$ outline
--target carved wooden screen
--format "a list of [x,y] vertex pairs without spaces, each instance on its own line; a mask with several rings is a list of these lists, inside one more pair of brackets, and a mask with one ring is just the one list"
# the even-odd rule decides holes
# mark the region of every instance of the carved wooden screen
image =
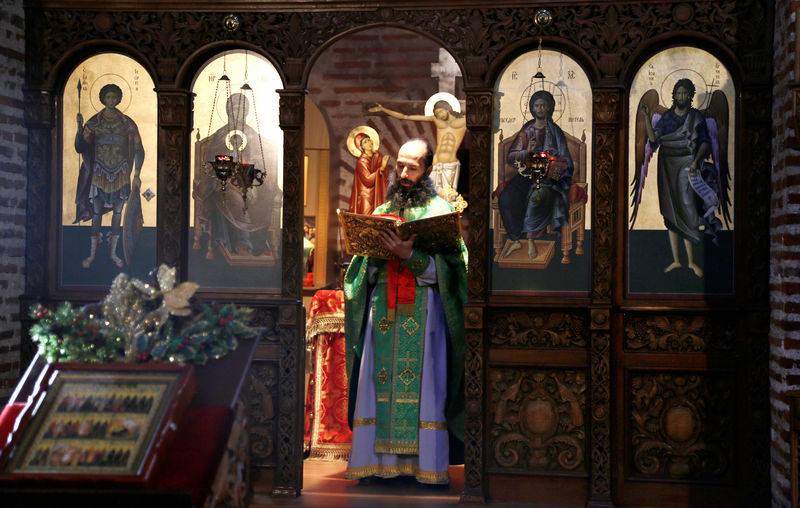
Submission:
[[[628,186],[625,279],[630,304],[617,318],[619,329],[615,335],[616,391],[619,403],[615,409],[618,464],[617,488],[624,503],[641,503],[654,493],[667,492],[666,485],[677,483],[692,490],[695,502],[734,503],[734,485],[740,484],[750,464],[738,464],[746,449],[742,433],[749,423],[737,416],[753,402],[741,394],[741,378],[747,371],[733,359],[741,349],[742,314],[735,311],[733,295],[735,290],[734,219],[737,155],[735,143],[737,92],[730,73],[718,58],[701,49],[679,45],[653,54],[637,68],[628,92]],[[649,301],[657,301],[662,310],[653,310]]]
[[[536,498],[543,502],[582,502],[592,466],[590,421],[587,417],[592,403],[587,350],[590,344],[589,315],[584,306],[571,306],[564,297],[587,299],[591,285],[592,221],[592,92],[588,73],[568,52],[550,49],[546,43],[511,60],[497,78],[494,95],[491,155],[492,178],[490,200],[490,305],[485,309],[484,322],[487,351],[485,398],[486,425],[484,446],[487,474],[487,492],[491,498],[510,501]],[[532,156],[546,156],[562,173],[534,174],[524,162]],[[546,298],[559,307],[545,310],[537,306],[540,298]],[[549,482],[558,482],[559,495],[547,494]]]
[[[63,184],[52,177],[52,161],[76,157],[67,127],[75,124],[75,113],[55,114],[74,88],[70,74],[91,55],[117,50],[136,57],[156,90],[156,144],[145,143],[145,163],[157,160],[158,260],[186,269],[195,251],[190,234],[191,155],[197,136],[208,137],[208,116],[197,110],[192,124],[192,82],[206,62],[224,49],[248,47],[275,62],[280,78],[279,122],[283,132],[283,205],[279,296],[219,291],[208,297],[227,297],[255,307],[255,323],[268,330],[252,372],[250,416],[254,474],[261,491],[297,495],[302,484],[301,426],[303,325],[302,293],[303,125],[306,94],[326,113],[348,113],[341,125],[331,125],[331,199],[345,208],[356,158],[345,146],[349,131],[362,124],[381,132],[381,151],[393,156],[400,139],[413,135],[432,136],[433,126],[369,113],[369,103],[378,100],[405,114],[423,114],[425,100],[440,88],[431,82],[404,95],[395,75],[378,94],[360,87],[363,72],[331,68],[327,52],[353,34],[365,45],[375,45],[370,29],[387,32],[398,45],[412,33],[435,49],[416,78],[427,82],[442,49],[460,72],[452,88],[466,117],[468,132],[458,156],[463,163],[458,191],[467,199],[470,256],[467,319],[465,499],[509,496],[546,503],[648,505],[661,502],[674,506],[735,500],[747,506],[768,506],[769,464],[768,308],[772,26],[773,2],[766,0],[630,1],[548,3],[546,14],[539,5],[449,1],[419,9],[419,2],[385,2],[378,9],[337,2],[255,3],[233,23],[226,13],[234,3],[140,2],[142,11],[87,1],[47,0],[26,11],[26,121],[28,128],[28,207],[26,247],[26,304],[39,299],[100,299],[99,289],[63,290],[53,254],[68,203]],[[724,64],[737,87],[729,97],[729,133],[735,130],[739,146],[728,153],[735,175],[734,285],[711,294],[693,289],[689,296],[636,290],[629,278],[638,251],[629,249],[640,222],[630,231],[628,142],[641,93],[631,91],[635,75],[653,55],[690,42]],[[586,277],[573,292],[544,294],[532,283],[513,295],[497,293],[493,276],[495,219],[492,202],[498,156],[511,132],[496,140],[495,112],[503,129],[506,107],[494,107],[499,74],[523,52],[537,54],[538,37],[543,37],[543,53],[545,80],[558,84],[562,54],[565,71],[573,63],[586,74],[585,141],[582,128],[569,132],[568,144],[585,143],[587,200],[584,254],[578,254],[576,232],[568,264],[561,264],[557,248],[551,263],[574,269],[587,262]],[[339,255],[331,234],[328,264]],[[381,59],[356,50],[352,58]]]

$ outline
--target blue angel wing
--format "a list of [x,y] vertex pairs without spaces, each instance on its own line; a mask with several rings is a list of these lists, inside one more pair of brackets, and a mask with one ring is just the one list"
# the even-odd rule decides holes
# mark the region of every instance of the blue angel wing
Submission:
[[658,92],[654,89],[650,89],[642,95],[636,110],[635,139],[635,164],[630,196],[633,208],[630,214],[630,228],[632,228],[637,217],[650,161],[654,153],[648,141],[646,126],[646,118],[641,112],[642,105],[646,105],[652,114],[651,124],[654,128],[662,114],[667,109],[659,104]]
[[717,90],[712,95],[708,107],[703,112],[711,141],[711,153],[716,171],[716,178],[717,182],[716,189],[721,213],[727,227],[732,223],[731,214],[731,203],[729,197],[730,183],[730,172],[728,162],[728,129],[729,125],[728,110],[728,101],[724,92]]

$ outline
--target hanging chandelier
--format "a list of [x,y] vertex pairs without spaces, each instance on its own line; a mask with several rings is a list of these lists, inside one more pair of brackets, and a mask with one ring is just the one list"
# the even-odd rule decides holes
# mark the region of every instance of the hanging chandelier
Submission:
[[517,171],[524,177],[533,180],[535,184],[535,189],[540,189],[541,180],[546,177],[555,158],[543,150],[542,152],[532,152]]
[[241,193],[243,201],[243,211],[247,211],[247,195],[249,190],[264,183],[265,171],[256,168],[254,164],[243,159],[243,154],[247,141],[244,130],[247,111],[246,107],[249,94],[249,102],[253,104],[253,110],[256,123],[256,132],[260,151],[262,167],[265,167],[262,141],[254,91],[247,82],[247,55],[245,51],[245,62],[244,83],[240,88],[239,97],[234,106],[232,103],[231,82],[226,73],[226,61],[223,55],[223,74],[217,81],[209,121],[208,135],[210,138],[213,115],[217,107],[217,101],[220,96],[220,86],[224,87],[226,112],[231,105],[235,111],[228,111],[228,134],[225,141],[229,152],[215,155],[213,160],[203,163],[203,168],[208,176],[216,178],[219,182],[221,191],[225,192],[229,184]]

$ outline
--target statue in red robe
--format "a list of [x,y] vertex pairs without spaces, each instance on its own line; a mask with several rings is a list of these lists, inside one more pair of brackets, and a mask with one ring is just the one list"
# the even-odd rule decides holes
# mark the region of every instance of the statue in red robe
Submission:
[[389,156],[374,150],[374,143],[370,136],[364,133],[358,133],[354,140],[356,146],[360,148],[361,154],[356,163],[354,175],[353,191],[350,202],[349,212],[369,215],[378,206],[384,202],[387,184],[388,175],[386,171]]

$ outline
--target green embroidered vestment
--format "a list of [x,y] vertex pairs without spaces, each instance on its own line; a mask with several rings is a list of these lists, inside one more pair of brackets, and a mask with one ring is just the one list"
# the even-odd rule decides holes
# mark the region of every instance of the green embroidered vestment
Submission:
[[[368,267],[379,267],[377,284],[373,293],[373,336],[375,347],[375,372],[359,374],[374,376],[376,391],[376,453],[417,454],[420,391],[427,306],[427,287],[415,287],[413,308],[398,309],[395,315],[387,310],[387,265],[386,261],[354,256],[344,280],[345,304],[345,325],[347,366],[350,377],[350,417],[354,408],[357,381],[352,374],[355,363],[360,361],[363,348],[364,328],[369,301]],[[460,253],[432,255],[437,271],[437,283],[434,287],[440,294],[446,318],[448,345],[448,396],[446,406],[447,429],[463,441],[463,419],[464,389],[463,382],[464,352],[463,309],[466,302],[466,279],[467,257],[466,248],[462,240]],[[402,217],[408,221],[452,212],[452,206],[437,195],[425,206],[406,209]],[[428,266],[430,256],[424,252],[424,246],[415,246],[414,255],[401,263],[416,276],[422,274]],[[374,214],[399,213],[385,203],[375,210]]]

